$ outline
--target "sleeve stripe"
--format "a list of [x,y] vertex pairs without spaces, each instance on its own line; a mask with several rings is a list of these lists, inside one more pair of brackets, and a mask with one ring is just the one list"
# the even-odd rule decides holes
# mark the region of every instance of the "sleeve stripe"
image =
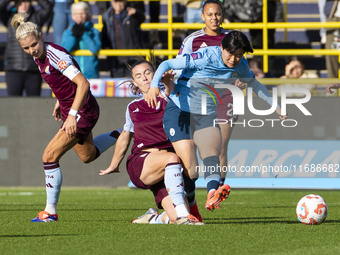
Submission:
[[54,64],[57,64],[58,63],[58,59],[56,55],[54,54],[49,50],[47,51],[47,55]]
[[197,37],[199,37],[205,34],[204,30],[201,29],[201,30],[196,31],[189,35],[184,39],[183,44],[185,44],[189,39],[193,40]]

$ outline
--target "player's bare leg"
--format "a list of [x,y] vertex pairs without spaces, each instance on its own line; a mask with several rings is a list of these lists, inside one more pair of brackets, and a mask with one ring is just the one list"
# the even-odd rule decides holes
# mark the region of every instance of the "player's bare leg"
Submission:
[[180,163],[179,159],[175,153],[169,152],[165,150],[158,151],[156,148],[153,152],[149,153],[145,159],[143,167],[140,178],[142,182],[146,185],[152,185],[157,183],[163,179],[164,177],[165,169],[168,163]]
[[[221,169],[228,169],[228,147],[229,143],[233,128],[231,127],[229,123],[225,124],[220,124],[220,125],[222,140],[221,152],[219,157],[220,161]],[[221,174],[221,180],[220,185],[221,187],[224,183],[227,173],[227,171],[222,171]]]
[[220,168],[220,164],[219,157],[221,150],[221,133],[219,128],[215,127],[209,127],[196,131],[194,134],[194,141],[197,146],[205,168],[205,179],[207,183],[207,189],[208,193],[205,208],[211,211],[219,207],[220,202],[222,202],[229,194],[231,188],[227,185],[219,186],[221,178],[221,171],[216,168]]

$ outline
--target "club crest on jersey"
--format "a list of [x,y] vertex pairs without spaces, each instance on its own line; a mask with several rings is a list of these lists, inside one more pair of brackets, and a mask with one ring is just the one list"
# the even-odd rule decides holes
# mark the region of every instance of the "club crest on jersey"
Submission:
[[174,128],[170,128],[169,132],[170,130],[170,135],[173,136],[175,135],[175,129]]
[[58,63],[58,67],[63,70],[64,69],[68,66],[67,65],[66,61],[60,60]]
[[237,72],[233,72],[232,77],[233,78],[234,78],[238,77],[238,73]]
[[45,71],[46,74],[50,74],[49,67],[50,66],[46,66]]
[[193,59],[194,60],[201,59],[202,58],[202,54],[199,52],[194,53],[190,54]]

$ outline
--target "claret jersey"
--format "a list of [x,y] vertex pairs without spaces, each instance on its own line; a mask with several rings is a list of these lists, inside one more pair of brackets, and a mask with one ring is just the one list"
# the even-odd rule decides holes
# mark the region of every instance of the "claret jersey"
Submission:
[[[55,44],[46,42],[45,44],[46,50],[46,58],[42,60],[35,58],[34,60],[38,66],[42,77],[47,84],[49,85],[60,104],[60,107],[64,122],[71,107],[75,97],[77,86],[72,80],[79,72],[80,74],[80,68],[78,64],[68,52],[62,47]],[[79,112],[84,112],[90,105],[95,100],[89,89],[87,97],[82,108]]]
[[201,48],[204,48],[210,46],[220,46],[223,39],[228,32],[229,31],[221,28],[221,34],[215,36],[207,35],[203,27],[201,30],[196,31],[192,33],[184,39],[177,57],[181,57],[186,54],[190,54],[195,51],[196,51]]
[[162,122],[165,108],[167,101],[163,98],[157,96],[157,103],[156,108],[149,107],[143,96],[142,97],[133,101],[127,106],[125,123],[124,130],[134,133],[134,143],[131,151],[133,153],[139,150],[147,148],[167,148],[172,147],[170,142],[165,135]]

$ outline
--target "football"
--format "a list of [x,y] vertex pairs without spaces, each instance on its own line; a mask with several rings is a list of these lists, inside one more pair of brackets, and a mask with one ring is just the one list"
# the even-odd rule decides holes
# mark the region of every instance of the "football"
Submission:
[[325,201],[321,196],[313,194],[309,194],[301,198],[297,205],[296,210],[296,214],[299,221],[304,224],[309,225],[315,225],[323,223],[327,217],[328,207]]

